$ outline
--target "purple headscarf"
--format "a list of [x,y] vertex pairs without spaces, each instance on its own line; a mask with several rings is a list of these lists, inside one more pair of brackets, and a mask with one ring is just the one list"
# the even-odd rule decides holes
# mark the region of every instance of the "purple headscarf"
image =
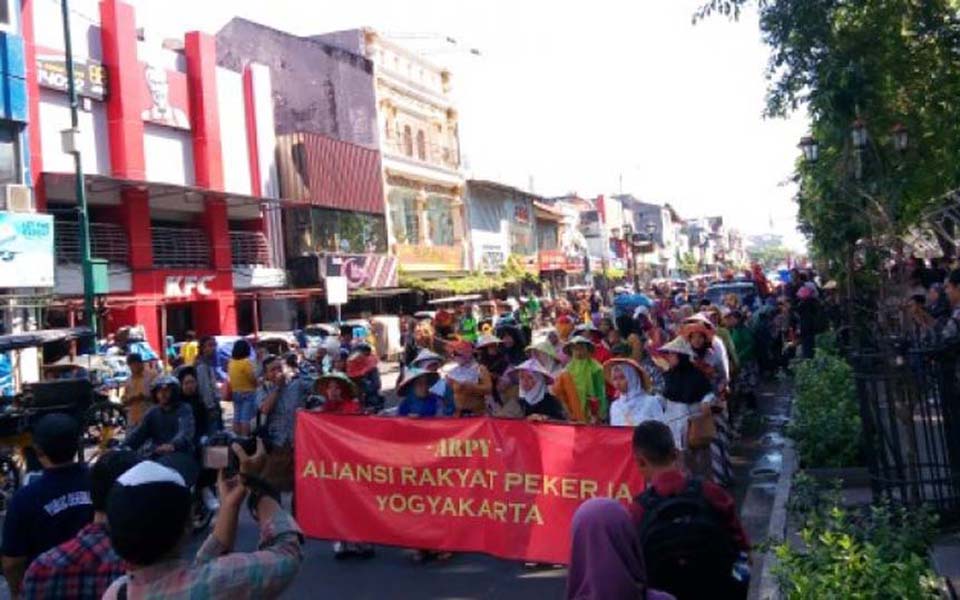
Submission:
[[646,598],[646,575],[641,546],[635,526],[626,510],[619,502],[606,498],[596,498],[584,502],[575,513],[572,523],[572,549],[566,596],[567,600],[642,600]]

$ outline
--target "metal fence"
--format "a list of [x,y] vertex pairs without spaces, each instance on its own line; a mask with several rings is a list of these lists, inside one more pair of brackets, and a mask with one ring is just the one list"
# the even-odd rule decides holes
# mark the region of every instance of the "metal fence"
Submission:
[[860,353],[852,356],[864,436],[864,445],[875,496],[909,506],[929,505],[940,514],[944,523],[960,522],[960,361],[960,342],[927,347],[900,348],[869,353]]

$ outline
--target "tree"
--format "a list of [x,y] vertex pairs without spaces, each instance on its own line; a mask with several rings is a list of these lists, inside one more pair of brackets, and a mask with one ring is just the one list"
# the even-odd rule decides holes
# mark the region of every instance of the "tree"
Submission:
[[692,253],[686,251],[680,258],[678,262],[678,270],[685,275],[696,275],[699,271],[699,265],[696,259]]
[[789,249],[781,245],[775,246],[762,246],[749,248],[747,252],[752,262],[756,262],[762,265],[765,270],[776,268],[786,262],[791,253]]
[[[835,271],[850,268],[855,247],[878,253],[920,220],[923,212],[935,206],[947,191],[955,189],[960,181],[960,43],[960,27],[955,0],[710,0],[695,13],[694,22],[718,13],[737,20],[748,3],[757,7],[763,39],[771,49],[765,115],[782,117],[805,105],[812,119],[812,134],[820,145],[820,160],[813,164],[798,163],[794,178],[800,184],[799,221],[815,255],[829,259]],[[898,123],[906,127],[913,142],[903,155],[893,148],[888,132]],[[859,118],[871,134],[866,149],[858,153],[851,140],[851,125]]]

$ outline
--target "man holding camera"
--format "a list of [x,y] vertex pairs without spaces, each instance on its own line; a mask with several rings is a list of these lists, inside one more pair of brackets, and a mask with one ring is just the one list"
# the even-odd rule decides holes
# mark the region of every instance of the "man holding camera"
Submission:
[[[256,452],[250,457],[238,443],[231,446],[239,461],[239,475],[227,478],[222,471],[218,483],[221,508],[213,531],[201,547],[192,563],[180,559],[183,547],[189,539],[190,492],[182,477],[175,471],[152,461],[142,462],[119,477],[109,496],[107,513],[111,542],[118,555],[129,564],[127,575],[113,583],[103,597],[107,600],[134,598],[241,598],[278,597],[292,581],[302,561],[303,537],[295,521],[279,504],[279,494],[261,478],[266,456],[262,442],[258,440]],[[259,551],[246,553],[232,553],[240,511],[245,499],[260,526]]]
[[281,492],[289,492],[293,491],[294,471],[294,460],[293,447],[296,410],[305,407],[306,401],[312,390],[313,379],[297,374],[288,378],[283,361],[278,356],[269,356],[263,360],[263,382],[257,392],[258,420],[263,425],[258,428],[260,437],[265,441],[269,451],[263,477],[276,489]]

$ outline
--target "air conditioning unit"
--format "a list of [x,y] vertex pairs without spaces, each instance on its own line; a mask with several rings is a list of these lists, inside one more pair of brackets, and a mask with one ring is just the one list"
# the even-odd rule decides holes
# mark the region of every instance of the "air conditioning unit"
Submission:
[[0,193],[0,199],[2,199],[3,209],[12,212],[32,212],[35,210],[33,193],[31,188],[25,185],[13,184],[1,185],[2,193]]

